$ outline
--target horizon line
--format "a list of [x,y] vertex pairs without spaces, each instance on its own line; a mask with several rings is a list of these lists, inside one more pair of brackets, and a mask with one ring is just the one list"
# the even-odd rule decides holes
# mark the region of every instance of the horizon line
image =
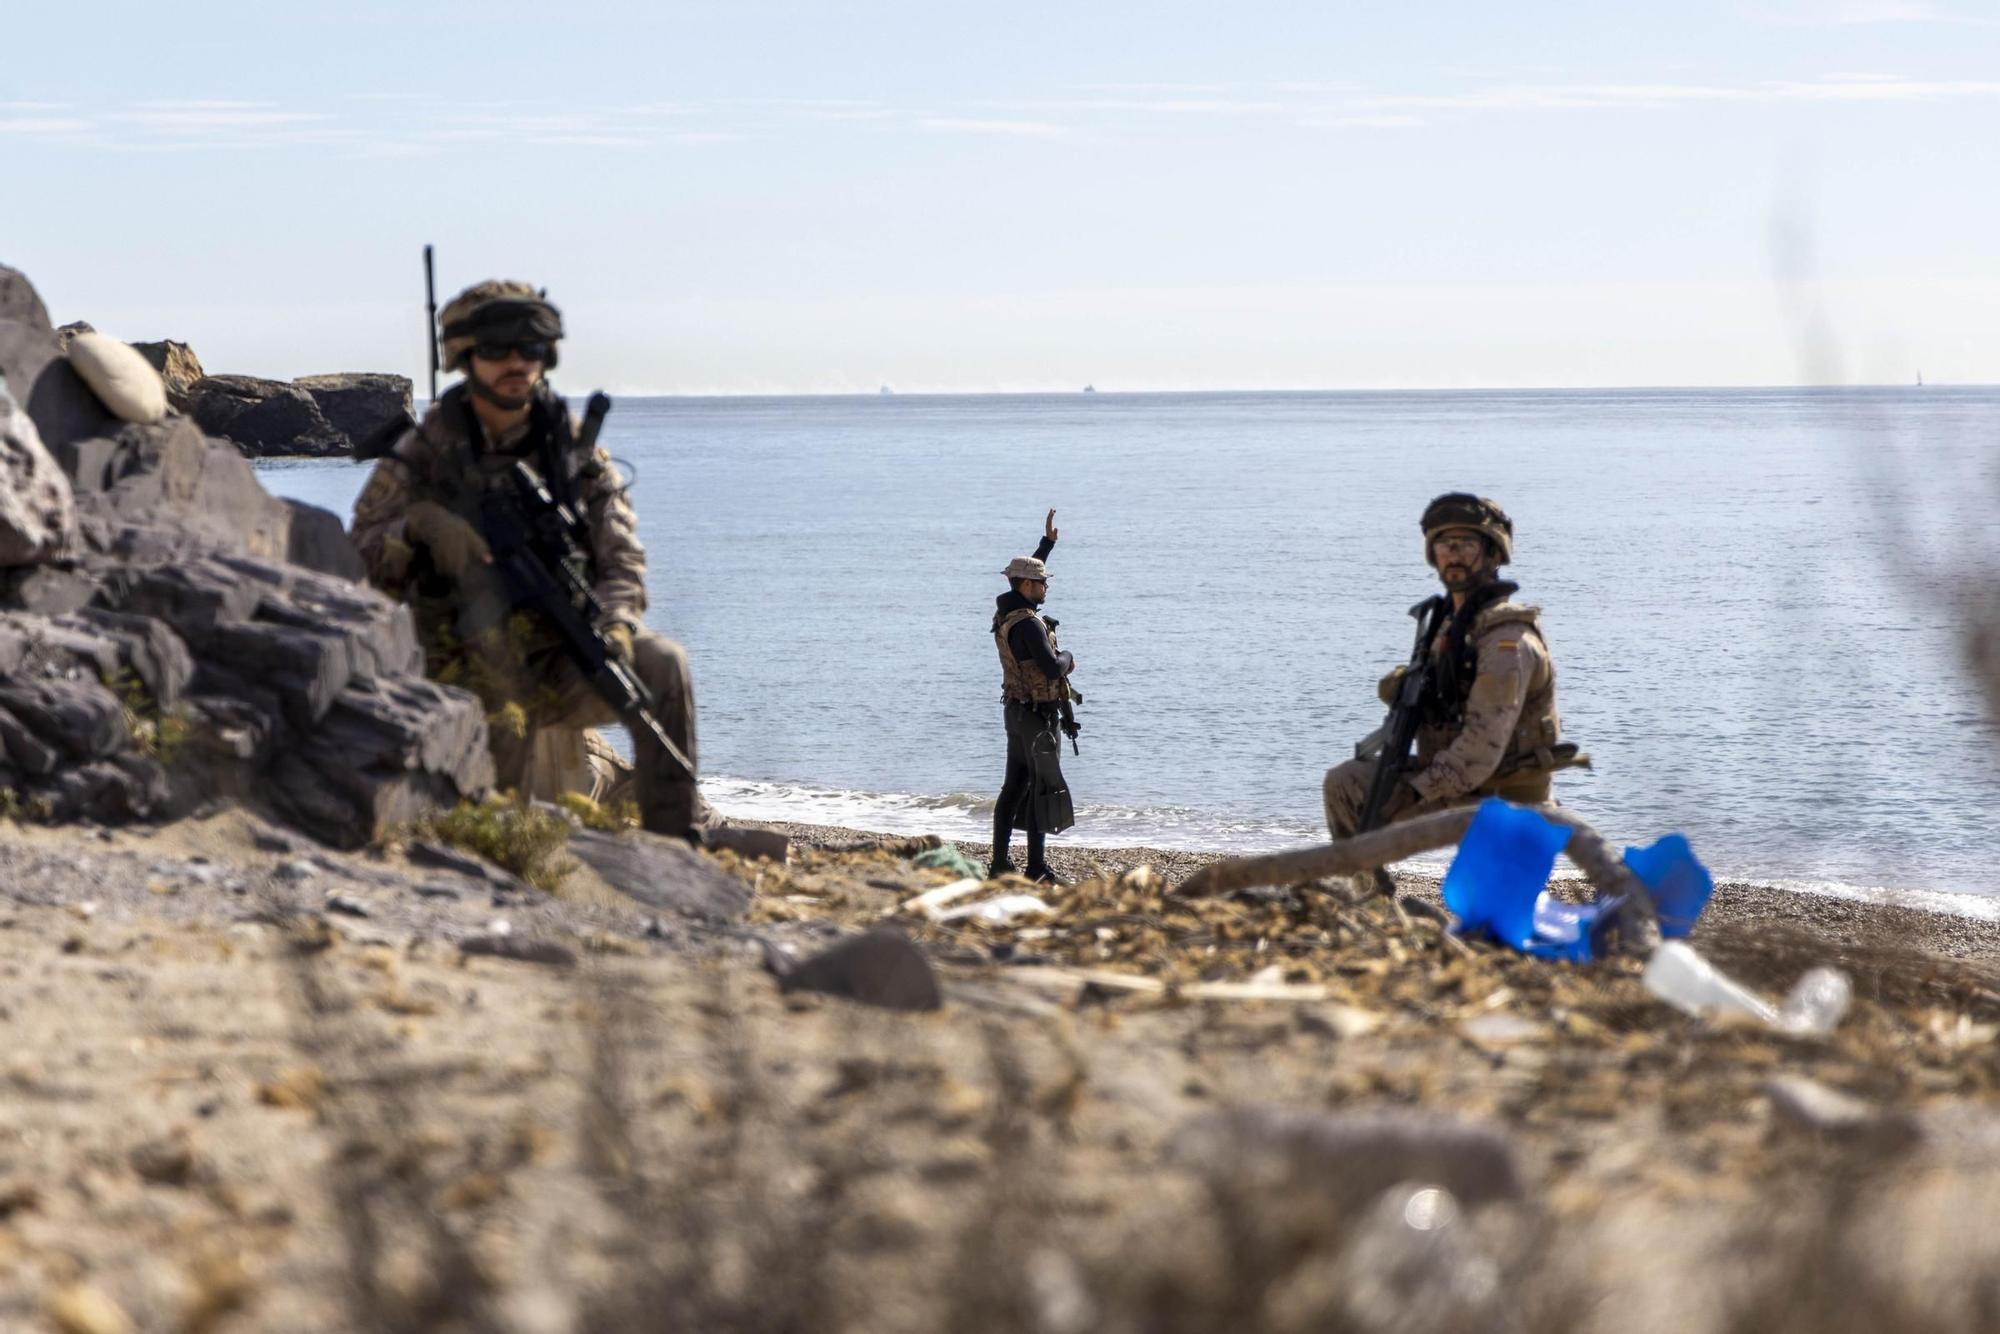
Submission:
[[[2000,389],[2000,382],[1938,381],[1920,384],[1875,382],[1831,384],[1770,383],[1756,384],[1695,384],[1416,386],[1237,388],[1109,389],[984,389],[860,390],[685,391],[625,388],[603,392],[629,398],[746,399],[814,398],[861,398],[1140,397],[1252,395],[1328,395],[1581,393],[1790,392],[1828,392],[1874,390]],[[565,397],[587,397],[590,391],[563,392]]]

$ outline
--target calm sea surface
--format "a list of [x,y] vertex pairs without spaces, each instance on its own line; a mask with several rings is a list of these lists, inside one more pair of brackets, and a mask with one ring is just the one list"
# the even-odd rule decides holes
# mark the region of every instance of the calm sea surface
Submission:
[[[1519,596],[1543,607],[1568,734],[1596,757],[1597,770],[1560,775],[1556,792],[1614,839],[1640,843],[1679,829],[1717,871],[1766,879],[1985,893],[2000,892],[1997,737],[1958,669],[1952,588],[1923,574],[1935,557],[2000,556],[2000,389],[1830,391],[1636,391],[624,399],[610,416],[605,441],[631,468],[651,568],[652,624],[690,647],[699,694],[703,769],[712,799],[729,813],[973,836],[988,823],[1004,760],[996,661],[987,626],[1007,558],[1032,551],[1047,507],[1059,508],[1051,602],[1086,698],[1081,758],[1065,757],[1080,816],[1068,842],[1253,849],[1322,838],[1319,780],[1380,718],[1373,681],[1409,651],[1408,606],[1433,590],[1415,520],[1432,494],[1465,488],[1498,498],[1516,518]],[[271,489],[348,514],[366,470],[343,462],[285,462],[260,469]]]

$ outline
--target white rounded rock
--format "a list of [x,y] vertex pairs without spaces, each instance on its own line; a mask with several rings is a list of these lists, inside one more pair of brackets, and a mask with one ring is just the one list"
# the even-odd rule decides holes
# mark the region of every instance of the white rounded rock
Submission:
[[168,404],[164,382],[156,369],[132,345],[93,331],[75,336],[67,352],[73,368],[110,412],[123,420],[143,424],[157,423],[165,416]]

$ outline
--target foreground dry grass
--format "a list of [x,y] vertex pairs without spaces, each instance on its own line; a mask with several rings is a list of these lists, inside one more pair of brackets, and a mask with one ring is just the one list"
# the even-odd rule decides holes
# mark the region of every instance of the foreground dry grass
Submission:
[[[1626,966],[1568,970],[1444,944],[1423,914],[1311,893],[1189,908],[1138,879],[1081,888],[1030,946],[1064,963],[1186,979],[1279,971],[1326,988],[1307,1002],[1196,1002],[1056,982],[1050,965],[992,966],[990,935],[916,927],[945,966],[946,1010],[913,1017],[776,991],[743,931],[687,942],[649,940],[643,916],[572,924],[579,965],[560,969],[461,954],[447,931],[303,910],[268,860],[212,848],[208,864],[243,881],[231,896],[143,846],[91,868],[100,881],[128,864],[143,883],[87,916],[49,884],[49,859],[0,858],[41,883],[0,885],[0,997],[10,1041],[0,1059],[0,1328],[212,1330],[1252,1330],[1938,1330],[2000,1327],[1997,997],[1986,966],[1847,945],[1862,1001],[1829,1042],[1706,1028],[1653,1005]],[[879,915],[940,877],[883,854],[803,855],[786,873],[761,872],[759,935],[804,943]],[[1511,1145],[1521,1192],[1452,1164],[1215,1115],[1270,1105],[1386,1121],[1422,1139],[1427,1114],[1493,1128]],[[1453,1181],[1466,1213],[1423,1238],[1385,1222],[1375,1194],[1405,1168]],[[1876,1109],[1853,1123],[1806,1131],[1774,1113],[1766,1084],[1775,1074],[1807,1075]],[[1828,952],[1827,941],[1713,940],[1709,949],[1773,988]]]

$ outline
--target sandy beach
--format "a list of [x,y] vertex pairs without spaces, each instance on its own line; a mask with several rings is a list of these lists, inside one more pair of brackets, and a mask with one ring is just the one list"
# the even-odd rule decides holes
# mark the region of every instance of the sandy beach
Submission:
[[[1988,925],[1727,886],[1697,942],[1748,983],[1776,994],[1813,963],[1848,968],[1858,1000],[1831,1038],[1809,1039],[1688,1019],[1651,1000],[1630,961],[1571,968],[1448,943],[1424,915],[1325,894],[1189,905],[1129,869],[1146,863],[1173,880],[1200,859],[1139,849],[1055,854],[1065,874],[1108,876],[1059,894],[1027,968],[1021,937],[924,924],[898,905],[951,876],[910,865],[906,841],[798,826],[790,865],[722,862],[754,895],[744,923],[685,920],[635,906],[580,875],[553,897],[413,861],[405,846],[330,854],[229,810],[179,825],[94,832],[0,827],[0,965],[10,1044],[0,1068],[0,1325],[68,1330],[285,1328],[1060,1330],[1483,1328],[1647,1330],[1973,1328],[1994,1253],[1983,1218],[1999,1180],[2000,973]],[[908,1015],[777,987],[764,964],[769,947],[804,955],[888,918],[902,923],[937,967],[944,1009]],[[1277,958],[1287,1000],[1200,1000],[1181,978],[1255,978]],[[1427,1182],[1457,1220],[1435,1235],[1381,1221],[1384,1208]],[[562,947],[542,964],[468,948],[495,934]],[[1389,1310],[1429,1312],[1430,1325],[1382,1323]]]

